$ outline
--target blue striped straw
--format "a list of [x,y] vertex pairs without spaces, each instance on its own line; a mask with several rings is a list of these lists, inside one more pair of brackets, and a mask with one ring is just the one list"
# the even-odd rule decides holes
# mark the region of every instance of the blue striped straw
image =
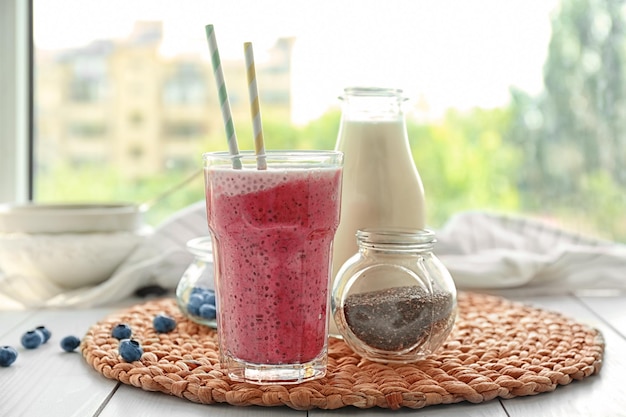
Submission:
[[247,69],[247,76],[251,115],[253,123],[253,125],[255,152],[257,156],[257,169],[264,170],[267,168],[265,154],[261,117],[257,85],[252,43],[246,42],[244,45],[245,60]]
[[[207,39],[211,56],[212,65],[216,81],[223,120],[227,137],[230,155],[238,156],[239,152],[236,135],[234,127],[224,78],[223,74],[213,24],[205,26]],[[240,158],[233,158],[233,169],[241,169],[242,167]]]

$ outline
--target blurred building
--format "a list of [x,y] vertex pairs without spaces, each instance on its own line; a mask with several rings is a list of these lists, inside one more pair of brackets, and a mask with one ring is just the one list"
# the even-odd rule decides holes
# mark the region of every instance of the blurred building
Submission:
[[[167,58],[159,54],[162,37],[162,22],[137,22],[131,35],[122,41],[96,41],[83,48],[58,52],[37,51],[35,82],[36,94],[35,110],[38,169],[43,170],[62,160],[74,167],[86,165],[110,165],[127,178],[139,178],[174,168],[198,167],[200,155],[209,138],[219,136],[224,141],[224,129],[211,64],[198,56],[182,56]],[[290,84],[292,39],[279,39],[270,53],[267,61],[256,64],[263,112],[288,119],[291,106]],[[234,62],[222,61],[222,67],[229,78],[240,79],[245,82],[227,84],[234,120],[250,120],[248,93],[245,81],[245,65],[242,60]]]

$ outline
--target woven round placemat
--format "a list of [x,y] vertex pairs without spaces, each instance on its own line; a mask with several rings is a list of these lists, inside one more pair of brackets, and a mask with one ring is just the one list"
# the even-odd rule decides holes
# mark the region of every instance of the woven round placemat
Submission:
[[[162,392],[203,404],[224,403],[239,405],[286,406],[296,409],[335,409],[348,406],[363,408],[378,407],[396,409],[404,407],[416,409],[431,405],[468,401],[478,403],[497,398],[509,398],[553,391],[556,387],[599,373],[604,348],[603,339],[598,331],[559,314],[509,301],[500,297],[471,293],[460,293],[458,298],[459,314],[453,332],[441,349],[423,361],[405,365],[386,365],[361,359],[340,339],[330,338],[328,372],[325,378],[296,385],[256,385],[231,381],[219,368],[216,332],[186,319],[173,299],[150,301],[112,315],[93,325],[83,339],[81,347],[84,358],[102,375],[145,390]],[[144,353],[140,361],[125,363],[118,354],[118,341],[111,336],[111,330],[117,323],[128,323],[133,331],[133,337],[141,343]],[[155,315],[163,312],[177,319],[176,330],[162,335],[153,330],[152,320]]]

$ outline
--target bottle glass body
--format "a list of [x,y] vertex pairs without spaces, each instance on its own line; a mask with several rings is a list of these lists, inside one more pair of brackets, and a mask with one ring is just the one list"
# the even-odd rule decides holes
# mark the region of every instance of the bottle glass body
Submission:
[[331,304],[334,320],[344,341],[360,356],[373,361],[403,363],[415,362],[434,352],[446,339],[453,328],[457,307],[455,285],[447,269],[431,251],[435,240],[433,232],[426,230],[400,229],[366,229],[357,231],[359,251],[340,268],[333,286]]
[[[344,165],[340,224],[335,236],[333,251],[333,280],[341,264],[357,252],[355,236],[358,229],[399,227],[421,229],[425,226],[425,206],[423,185],[412,156],[407,134],[405,117],[402,107],[404,100],[401,90],[380,88],[347,88],[342,98],[342,116],[335,150],[344,152]],[[335,324],[331,319],[330,332],[336,334]]]

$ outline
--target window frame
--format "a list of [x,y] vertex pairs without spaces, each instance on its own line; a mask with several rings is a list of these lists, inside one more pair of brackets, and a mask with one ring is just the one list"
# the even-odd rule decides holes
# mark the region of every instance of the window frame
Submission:
[[0,75],[0,139],[0,202],[9,202],[22,203],[33,199],[33,61],[32,0],[0,0]]

